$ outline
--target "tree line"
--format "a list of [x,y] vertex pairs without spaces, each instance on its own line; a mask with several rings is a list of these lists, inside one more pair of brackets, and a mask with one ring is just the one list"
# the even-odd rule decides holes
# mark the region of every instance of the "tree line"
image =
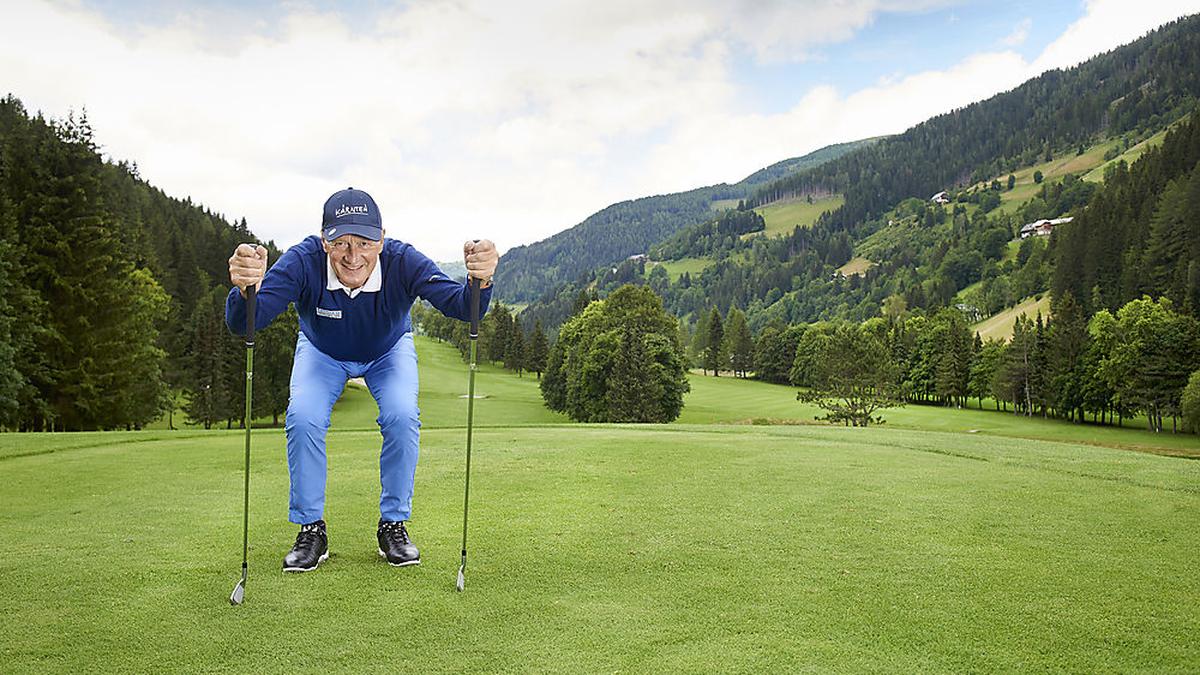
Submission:
[[[983,284],[967,301],[985,315],[1051,288],[1052,274],[1077,275],[1071,267],[1056,273],[1055,236],[1044,250],[1024,246],[1018,269],[1009,263],[1002,247],[1024,223],[1074,212],[1090,201],[1095,185],[1076,176],[1040,181],[1043,189],[1015,213],[995,211],[1010,181],[995,180],[982,191],[968,187],[1043,160],[1077,154],[1098,137],[1121,138],[1125,147],[1162,129],[1194,107],[1200,90],[1200,17],[1193,16],[1168,24],[1141,39],[1065,71],[1051,71],[1011,91],[921,123],[901,135],[885,138],[763,185],[738,206],[743,211],[784,198],[814,194],[843,193],[845,205],[821,217],[813,228],[774,238],[712,235],[712,215],[682,229],[653,251],[665,260],[701,252],[714,262],[701,273],[670,280],[650,267],[652,287],[673,313],[694,323],[709,306],[743,308],[756,331],[768,322],[801,323],[839,318],[860,321],[876,315],[883,300],[898,294],[910,308],[936,309],[963,301],[956,294],[979,281]],[[625,255],[647,251],[635,248],[596,262],[571,281],[549,289],[525,310],[553,333],[567,317],[578,291],[590,288],[602,295],[626,283],[639,283]],[[835,275],[834,271],[856,254],[876,263],[863,274]],[[1110,311],[1143,293],[1158,294],[1156,288],[1125,289],[1104,301]],[[1091,279],[1070,283],[1075,296],[1091,311]],[[928,195],[949,189],[955,203],[946,207],[926,203]],[[594,243],[581,229],[568,250],[592,251]],[[1073,245],[1063,257],[1090,261]],[[1107,269],[1115,254],[1094,265]],[[1188,271],[1173,271],[1186,282]],[[968,217],[967,204],[979,205]],[[1056,281],[1055,292],[1068,283]]]
[[[535,322],[528,333],[520,318],[509,307],[498,301],[494,301],[480,322],[477,346],[477,359],[499,365],[521,376],[526,372],[533,372],[539,380],[545,371],[550,348],[548,339],[540,321]],[[422,301],[413,305],[412,314],[413,325],[430,337],[454,345],[466,359],[469,354],[469,323],[447,317]]]
[[1200,320],[1179,311],[1169,298],[1131,300],[1113,313],[1103,309],[1089,319],[1069,291],[1051,302],[1051,317],[1017,317],[1010,341],[986,340],[971,332],[959,309],[945,308],[931,314],[919,311],[875,318],[862,323],[839,321],[797,325],[769,324],[758,334],[754,348],[755,378],[804,388],[802,399],[838,405],[829,419],[854,424],[869,424],[874,409],[907,403],[965,407],[973,398],[981,409],[988,398],[997,409],[1028,416],[1055,417],[1072,421],[1122,425],[1128,417],[1144,416],[1151,431],[1180,430],[1180,425],[1195,432],[1200,422]]
[[[0,306],[0,429],[31,431],[139,428],[184,404],[190,422],[208,425],[240,423],[244,410],[244,347],[220,322],[227,285],[227,257],[237,243],[254,240],[244,219],[234,223],[187,200],[172,199],[140,178],[135,164],[102,160],[85,112],[60,121],[29,114],[15,96],[0,98]],[[285,405],[294,337],[282,322],[258,337],[255,415],[279,415]],[[273,259],[279,252],[267,242]]]

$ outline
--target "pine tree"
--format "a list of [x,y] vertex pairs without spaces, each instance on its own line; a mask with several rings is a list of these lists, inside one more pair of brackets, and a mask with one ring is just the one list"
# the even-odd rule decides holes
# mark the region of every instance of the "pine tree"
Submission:
[[729,362],[736,376],[744,378],[753,367],[754,351],[754,342],[746,321],[745,314],[736,308],[731,308],[728,317],[725,339],[725,350],[729,357]]
[[714,376],[719,376],[720,369],[727,364],[727,354],[725,349],[724,332],[720,312],[714,307],[709,315],[707,343],[703,358],[706,369],[713,371]]
[[939,313],[935,327],[936,339],[936,394],[948,405],[962,406],[968,394],[971,365],[971,337],[961,313],[953,309],[946,309]]
[[14,344],[13,330],[18,321],[13,313],[12,298],[17,291],[11,268],[11,261],[16,256],[11,243],[16,225],[12,207],[6,195],[4,175],[5,171],[4,153],[0,151],[0,428],[15,428],[18,422],[19,398],[25,381],[15,362],[17,350]]
[[[23,201],[27,210],[17,215],[23,226],[21,267],[25,283],[53,310],[38,317],[43,328],[37,332],[31,345],[41,356],[34,357],[31,382],[47,405],[54,427],[65,429],[99,429],[140,425],[144,414],[159,414],[162,352],[156,346],[158,323],[164,318],[152,278],[137,275],[131,250],[126,249],[117,224],[106,209],[102,178],[104,170],[85,117],[72,117],[41,132],[29,165],[23,168],[33,179]],[[136,372],[154,380],[144,383],[147,391],[126,396],[128,361],[122,354],[134,354],[141,359]]]
[[[191,331],[188,350],[187,377],[185,392],[188,400],[184,407],[191,424],[202,424],[206,430],[225,418],[225,412],[231,408],[227,360],[226,337],[228,333],[223,320],[225,295],[218,286],[208,296],[206,300],[197,304],[190,319]],[[244,359],[238,364],[244,366]]]
[[1033,323],[1023,315],[1019,315],[1015,321],[1013,337],[1005,352],[1005,359],[997,370],[992,389],[998,396],[1014,404],[1014,415],[1024,411],[1026,416],[1032,415],[1034,396],[1032,389],[1031,373],[1034,366],[1035,339]]
[[280,426],[280,416],[286,411],[290,395],[290,378],[299,327],[297,314],[291,306],[255,335],[254,389],[254,417],[271,417],[273,426]]
[[519,317],[514,317],[512,327],[506,347],[504,359],[504,363],[506,368],[515,372],[520,376],[525,368],[525,357],[526,343],[524,337],[524,333],[521,327]]
[[700,312],[690,349],[689,355],[693,364],[699,364],[704,374],[707,374],[707,362],[705,359],[708,349],[710,337],[710,328],[712,313],[708,312]]
[[[977,398],[981,410],[983,397],[992,395],[991,385],[1004,354],[1004,343],[998,340],[991,340],[981,344],[972,363],[969,387],[969,395]],[[980,339],[976,332],[976,342]],[[999,410],[999,398],[996,403]]]
[[1083,422],[1084,386],[1083,360],[1088,346],[1087,323],[1080,307],[1068,289],[1061,297],[1054,297],[1052,304],[1052,319],[1048,332],[1048,361],[1051,404],[1061,413],[1076,422]]
[[649,422],[668,421],[652,413],[660,408],[658,402],[663,396],[663,383],[653,375],[654,364],[648,357],[642,337],[629,326],[619,328],[619,355],[614,355],[612,371],[605,394],[606,415],[610,421],[637,422]]
[[548,342],[540,319],[535,322],[534,331],[529,346],[527,368],[536,373],[539,380],[546,367],[549,350]]

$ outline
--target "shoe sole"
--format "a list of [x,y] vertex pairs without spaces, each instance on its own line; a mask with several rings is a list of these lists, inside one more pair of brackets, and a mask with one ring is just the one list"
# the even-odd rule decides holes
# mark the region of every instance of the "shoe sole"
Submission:
[[319,557],[316,564],[311,567],[284,567],[283,572],[301,573],[317,569],[320,563],[328,559],[330,554],[328,550]]
[[[417,559],[411,561],[399,563],[394,563],[389,560],[386,561],[389,565],[398,567],[411,566],[420,564],[419,556]],[[376,549],[380,557],[387,558],[386,553],[381,549]]]

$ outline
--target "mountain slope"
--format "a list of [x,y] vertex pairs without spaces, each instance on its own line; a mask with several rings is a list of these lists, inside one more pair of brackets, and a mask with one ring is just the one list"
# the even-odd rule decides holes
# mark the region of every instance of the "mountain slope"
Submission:
[[825,147],[805,156],[782,161],[761,170],[734,185],[720,184],[678,193],[640,198],[610,205],[570,229],[533,244],[516,247],[505,253],[502,265],[503,283],[496,287],[504,301],[515,302],[536,300],[557,284],[571,280],[597,267],[616,263],[631,255],[645,252],[649,244],[664,239],[682,228],[711,218],[713,203],[722,200],[738,200],[747,196],[765,181],[797,171],[809,169],[875,142],[876,138]]
[[[550,328],[571,307],[581,288],[602,294],[621,282],[649,283],[678,316],[694,316],[711,308],[742,307],[755,329],[774,319],[792,324],[839,317],[860,320],[879,315],[884,299],[907,307],[932,309],[956,303],[959,292],[970,287],[979,312],[985,315],[1050,288],[1056,257],[1054,236],[1015,241],[1023,222],[1074,214],[1090,201],[1099,184],[1088,172],[1112,155],[1153,146],[1160,133],[1194,108],[1200,95],[1200,16],[1168,24],[1143,38],[1065,71],[1052,71],[993,98],[938,117],[817,166],[761,186],[742,207],[761,212],[766,204],[826,195],[844,195],[845,204],[821,216],[814,225],[777,236],[722,234],[715,218],[685,228],[650,250],[668,260],[686,260],[695,273],[674,275],[652,263],[638,270],[632,262],[572,283],[524,311]],[[1170,269],[1156,263],[1137,266],[1173,280],[1171,288],[1192,288],[1200,276],[1172,256]],[[855,275],[835,272],[857,255],[875,264]],[[1171,251],[1172,237],[1159,233],[1153,251]],[[931,194],[948,190],[949,204],[930,203]],[[1131,216],[1148,222],[1151,212]]]

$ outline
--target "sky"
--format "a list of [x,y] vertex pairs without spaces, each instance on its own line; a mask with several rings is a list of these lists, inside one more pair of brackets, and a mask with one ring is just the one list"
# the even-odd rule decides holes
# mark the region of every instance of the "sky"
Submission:
[[379,205],[387,235],[409,242],[438,261],[460,260],[463,240],[487,237],[502,250],[550,237],[616,201],[740,180],[761,167],[840,142],[902,131],[928,118],[1008,90],[1048,69],[1069,67],[1139,37],[1168,20],[1200,11],[1200,0],[989,2],[945,0],[631,0],[577,1],[411,0],[407,2],[183,2],[179,0],[0,0],[0,95],[11,92],[29,109],[57,119],[85,110],[105,157],[136,163],[142,177],[172,196],[189,198],[230,219],[246,218],[254,235],[284,248],[319,230],[321,205],[330,194],[349,185],[370,192]]

